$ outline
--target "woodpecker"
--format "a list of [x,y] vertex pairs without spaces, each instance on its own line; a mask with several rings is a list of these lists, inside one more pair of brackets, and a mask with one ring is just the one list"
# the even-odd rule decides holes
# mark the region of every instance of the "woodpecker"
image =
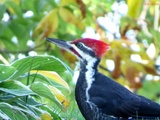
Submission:
[[79,108],[82,114],[86,120],[160,120],[160,104],[156,103],[149,99],[139,95],[134,94],[124,87],[110,78],[98,72],[97,68],[101,58],[104,54],[109,48],[108,44],[102,41],[89,38],[84,38],[69,42],[66,42],[63,40],[52,38],[47,38],[47,40],[72,53],[79,59],[80,63],[80,73],[76,84],[75,93],[75,97]]

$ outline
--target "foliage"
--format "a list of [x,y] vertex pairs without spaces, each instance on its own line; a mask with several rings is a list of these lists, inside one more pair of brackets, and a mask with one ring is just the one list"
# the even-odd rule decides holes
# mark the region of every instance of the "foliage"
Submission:
[[[109,43],[111,48],[105,55],[100,63],[99,70],[108,76],[113,78],[118,82],[124,85],[134,92],[136,92],[158,102],[159,102],[159,86],[160,78],[157,70],[155,66],[160,53],[159,34],[159,0],[148,0],[148,2],[141,0],[138,1],[134,0],[119,1],[119,3],[113,0],[101,0],[101,2],[98,0],[29,0],[0,0],[0,19],[2,19],[0,23],[0,105],[0,115],[1,119],[38,119],[42,119],[46,120],[53,119],[59,120],[64,118],[69,119],[83,119],[76,105],[74,98],[74,89],[75,85],[71,79],[73,76],[73,72],[71,69],[75,68],[76,58],[67,52],[59,49],[45,40],[46,37],[52,37],[67,40],[73,40],[82,37],[94,37]],[[128,6],[128,11],[124,13],[126,6]],[[93,31],[88,33],[88,29]],[[45,55],[47,54],[52,55],[52,56]]]
[[[59,75],[61,72],[68,71],[68,78],[69,76],[70,78],[73,73],[68,66],[58,59],[52,56],[37,56],[33,57],[28,57],[18,60],[14,62],[9,66],[5,65],[0,65],[1,70],[0,74],[1,78],[0,77],[1,103],[0,102],[1,109],[1,113],[5,115],[6,116],[0,116],[3,119],[10,118],[14,120],[15,119],[20,119],[20,120],[24,119],[28,120],[29,119],[43,119],[43,117],[46,116],[44,119],[49,120],[53,119],[52,117],[60,119],[58,114],[52,115],[46,108],[47,104],[50,103],[50,108],[47,108],[51,111],[55,111],[55,105],[64,110],[68,107],[70,103],[68,99],[63,95],[63,93],[68,94],[70,94],[70,89],[68,85],[57,73],[58,71]],[[53,71],[55,72],[50,72]]]

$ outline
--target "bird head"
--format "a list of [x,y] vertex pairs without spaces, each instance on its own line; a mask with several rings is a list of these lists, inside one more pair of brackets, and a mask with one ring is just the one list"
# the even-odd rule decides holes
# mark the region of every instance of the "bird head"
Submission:
[[94,57],[101,58],[104,54],[109,48],[109,45],[106,43],[102,41],[94,39],[88,38],[84,38],[69,42],[66,42],[66,41],[53,38],[47,38],[47,41],[49,41],[57,45],[63,49],[64,49],[72,53],[78,57],[79,58],[83,60],[89,58],[87,57],[91,58]]

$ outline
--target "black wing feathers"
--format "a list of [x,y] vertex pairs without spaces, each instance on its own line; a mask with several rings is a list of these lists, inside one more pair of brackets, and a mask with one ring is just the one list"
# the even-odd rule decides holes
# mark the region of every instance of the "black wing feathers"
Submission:
[[[136,95],[132,93],[128,90],[119,84],[107,77],[99,73],[97,73],[95,77],[97,78],[99,78],[94,81],[90,90],[89,91],[90,97],[91,95],[90,101],[94,103],[100,110],[102,112],[105,114],[114,116],[128,118],[126,117],[131,117],[144,116],[153,117],[153,115],[156,117],[160,117],[160,105],[144,97]],[[98,89],[99,88],[101,89]]]

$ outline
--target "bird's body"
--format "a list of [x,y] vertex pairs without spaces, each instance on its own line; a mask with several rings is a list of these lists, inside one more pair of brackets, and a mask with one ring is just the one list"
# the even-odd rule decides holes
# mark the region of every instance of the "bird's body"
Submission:
[[[98,57],[96,63],[88,63],[93,61],[92,60],[86,61],[81,62],[81,69],[76,88],[76,100],[82,113],[86,120],[103,120],[130,119],[134,119],[136,120],[141,119],[145,120],[146,119],[151,120],[160,119],[160,105],[142,96],[137,96],[139,95],[134,94],[124,87],[111,79],[98,72],[97,71],[97,66],[99,61]],[[86,79],[80,79],[83,78],[87,78],[87,74],[85,73],[89,71],[88,70],[92,71],[95,70],[95,75],[94,73],[93,78],[88,78],[93,80],[91,84],[92,87],[88,90],[88,94],[87,92],[86,94],[88,86]],[[88,64],[89,64],[93,67],[91,68],[87,68]],[[87,94],[89,95],[87,99]]]
[[[57,40],[53,39],[49,39],[49,41],[53,42],[58,45],[68,50],[75,54],[80,60],[80,64],[81,68],[77,83],[75,92],[76,98],[77,103],[82,114],[86,120],[160,120],[160,105],[142,96],[139,96],[131,92],[120,84],[98,72],[97,68],[100,61],[100,59],[102,55],[108,48],[107,49],[107,44],[99,43],[98,42],[91,39],[79,40],[71,42],[71,44],[75,44],[73,46],[68,43],[63,42],[65,41],[58,42]],[[101,48],[102,52],[96,48],[95,47]]]
[[[82,62],[81,65],[81,71],[77,82],[76,91],[76,100],[82,113],[86,120],[118,120],[126,119],[135,120],[155,120],[159,120],[160,118],[160,105],[142,96],[137,96],[139,95],[134,94],[124,87],[116,82],[100,73],[95,71],[96,74],[93,77],[92,87],[88,90],[89,100],[87,100],[86,93],[87,86],[87,82],[86,79],[80,79],[86,77],[87,68],[85,67],[86,65],[83,64],[87,62]],[[94,66],[95,68],[90,68],[97,70],[96,68],[98,66]],[[78,85],[80,84],[81,86]]]

